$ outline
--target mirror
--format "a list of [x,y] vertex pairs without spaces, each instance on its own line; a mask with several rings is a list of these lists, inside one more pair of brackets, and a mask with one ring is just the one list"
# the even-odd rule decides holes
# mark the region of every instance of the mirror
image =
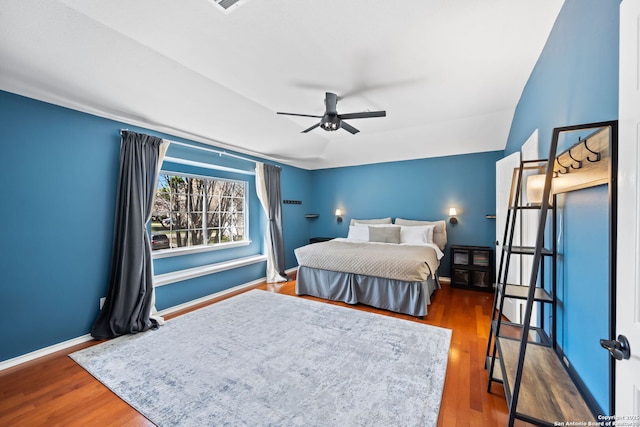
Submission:
[[554,337],[557,350],[568,367],[582,383],[581,390],[591,402],[590,406],[603,409],[612,407],[613,358],[599,346],[600,339],[615,339],[615,316],[617,205],[616,175],[617,163],[617,122],[612,121],[585,125],[572,126],[554,129],[550,153],[553,163],[552,191],[553,195],[553,234],[551,242],[555,255],[551,269],[553,294],[558,298],[553,309],[555,322]]

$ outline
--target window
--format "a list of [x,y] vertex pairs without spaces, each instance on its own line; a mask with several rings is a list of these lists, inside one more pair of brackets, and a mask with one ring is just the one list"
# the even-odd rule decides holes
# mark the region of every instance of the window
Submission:
[[153,250],[182,248],[199,246],[203,247],[247,240],[246,195],[247,182],[233,180],[160,173],[151,225]]

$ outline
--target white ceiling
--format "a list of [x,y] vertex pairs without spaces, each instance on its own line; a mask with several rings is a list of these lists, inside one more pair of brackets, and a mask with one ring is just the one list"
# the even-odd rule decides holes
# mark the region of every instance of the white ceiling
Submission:
[[[504,149],[516,104],[562,5],[562,0],[407,0],[403,1],[353,0],[245,0],[227,14],[210,0],[0,0],[0,89],[222,147],[312,169]],[[326,90],[343,97],[338,103],[338,113],[387,110],[387,117],[348,121],[362,132],[353,135],[343,130],[329,133],[319,128],[305,134],[299,132],[314,124],[317,119],[276,115],[276,111],[322,115]]]

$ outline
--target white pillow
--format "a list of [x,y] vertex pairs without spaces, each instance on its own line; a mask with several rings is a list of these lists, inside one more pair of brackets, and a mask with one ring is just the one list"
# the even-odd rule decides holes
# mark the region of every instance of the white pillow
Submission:
[[347,238],[348,240],[361,241],[369,241],[369,229],[367,225],[363,224],[361,225],[353,225],[349,226],[349,230]]
[[445,220],[433,221],[409,220],[399,218],[395,218],[395,224],[406,226],[425,226],[434,225],[434,243],[443,251],[447,243],[447,239],[446,224]]
[[418,244],[433,243],[433,238],[434,226],[401,226],[400,235],[400,243],[413,244]]

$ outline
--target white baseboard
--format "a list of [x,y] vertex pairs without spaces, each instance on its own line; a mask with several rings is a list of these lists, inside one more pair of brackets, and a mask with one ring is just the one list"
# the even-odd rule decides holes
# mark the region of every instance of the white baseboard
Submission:
[[[88,334],[65,341],[22,355],[0,362],[0,371],[7,369],[68,348],[93,340],[93,337],[89,334]],[[165,309],[159,312],[161,316],[169,314],[204,302],[222,297],[228,294],[255,287],[265,281],[266,277],[247,283],[194,300]],[[297,270],[297,267],[285,271],[291,273]]]
[[0,371],[4,370],[35,359],[52,354],[53,353],[93,340],[93,337],[89,334],[87,334],[82,336],[58,343],[17,357],[0,362]]

